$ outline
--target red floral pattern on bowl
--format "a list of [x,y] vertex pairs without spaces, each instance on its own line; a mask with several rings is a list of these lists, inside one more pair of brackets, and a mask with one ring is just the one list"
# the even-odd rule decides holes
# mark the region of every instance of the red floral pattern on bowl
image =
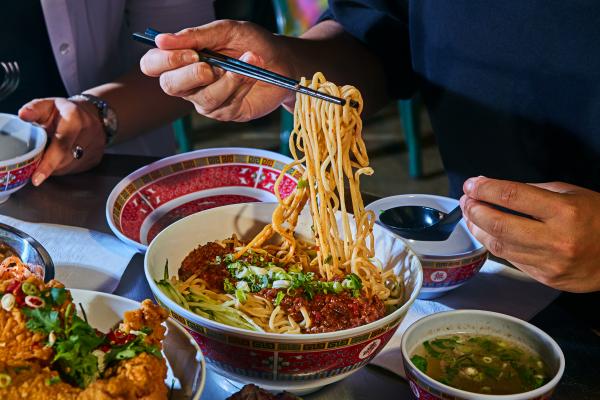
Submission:
[[[109,225],[115,234],[124,241],[143,251],[155,236],[172,223],[191,214],[210,208],[231,204],[249,202],[276,201],[275,191],[275,183],[285,165],[292,161],[289,157],[263,150],[239,148],[215,148],[195,151],[166,158],[136,171],[125,178],[115,187],[109,197],[106,208],[106,215]],[[284,198],[294,190],[300,175],[297,170],[289,170],[282,179],[278,190]]]
[[40,127],[26,122],[13,115],[0,113],[0,131],[4,134],[14,137],[26,143],[27,147],[26,153],[9,159],[0,160],[0,204],[9,199],[9,196],[27,184],[30,178],[40,161],[47,141],[47,136],[45,130]]
[[484,247],[478,251],[465,258],[447,259],[434,259],[421,256],[424,276],[423,283],[423,288],[419,298],[424,299],[429,299],[438,297],[451,290],[463,284],[477,274],[487,259],[488,252]]

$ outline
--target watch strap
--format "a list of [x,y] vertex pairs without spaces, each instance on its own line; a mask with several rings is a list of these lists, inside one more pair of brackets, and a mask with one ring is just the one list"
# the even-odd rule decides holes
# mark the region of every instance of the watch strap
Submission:
[[84,100],[94,105],[98,109],[100,118],[103,126],[106,137],[106,145],[110,145],[114,140],[115,132],[108,125],[106,120],[108,113],[110,107],[106,101],[96,96],[90,94],[83,93],[69,97],[69,100]]

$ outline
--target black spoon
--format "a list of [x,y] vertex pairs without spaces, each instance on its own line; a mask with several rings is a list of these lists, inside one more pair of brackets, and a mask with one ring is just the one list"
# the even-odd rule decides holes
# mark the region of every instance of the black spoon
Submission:
[[379,221],[404,238],[422,241],[443,241],[447,239],[454,230],[456,226],[462,218],[462,209],[458,206],[448,214],[433,208],[422,206],[400,206],[386,210],[379,215]]

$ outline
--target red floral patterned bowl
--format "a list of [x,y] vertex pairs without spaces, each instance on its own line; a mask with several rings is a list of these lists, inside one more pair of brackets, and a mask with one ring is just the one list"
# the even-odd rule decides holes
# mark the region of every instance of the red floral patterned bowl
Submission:
[[[158,235],[149,246],[145,259],[145,273],[151,289],[158,302],[170,311],[171,315],[186,327],[198,342],[210,366],[235,384],[254,383],[271,390],[286,390],[301,394],[309,392],[346,377],[365,365],[378,354],[392,336],[416,298],[422,282],[422,273],[419,260],[405,242],[378,226],[374,229],[376,255],[386,268],[392,268],[404,282],[406,290],[406,304],[380,320],[357,328],[321,334],[279,334],[255,332],[232,327],[204,318],[181,307],[167,297],[154,282],[163,277],[165,262],[169,261],[169,275],[175,275],[182,261],[188,253],[199,245],[217,239],[229,237],[233,232],[247,239],[258,233],[265,224],[269,224],[276,205],[270,202],[232,205],[203,211],[176,222]],[[309,238],[312,220],[306,211],[300,216],[297,232]]]
[[[401,348],[405,371],[414,396],[420,400],[546,400],[550,398],[564,371],[565,365],[564,356],[558,344],[547,334],[531,324],[519,319],[503,314],[493,312],[477,310],[455,310],[430,315],[415,322],[403,333]],[[552,379],[543,386],[528,392],[509,395],[488,395],[460,390],[441,383],[429,377],[412,363],[410,359],[416,349],[423,341],[432,339],[441,335],[450,335],[455,333],[461,333],[498,336],[519,344],[536,352],[546,364],[549,369]]]
[[26,185],[41,159],[45,147],[47,142],[47,134],[43,128],[24,121],[13,115],[0,113],[0,204],[8,200],[10,195],[21,188]]
[[[293,160],[288,157],[269,151],[246,148],[215,148],[194,151],[165,158],[137,170],[122,180],[109,195],[106,206],[106,217],[111,230],[123,241],[144,252],[148,245],[157,234],[172,223],[191,214],[207,209],[230,204],[253,202],[275,202],[274,184],[284,166]],[[293,191],[301,174],[297,170],[291,170],[284,177],[280,187],[280,192],[284,197]]]
[[[462,285],[477,274],[487,259],[487,250],[468,230],[463,219],[457,226],[455,230],[446,241],[421,241],[406,239],[410,246],[420,258],[424,274],[423,287],[419,295],[419,299],[429,299],[436,298]],[[390,208],[405,205],[421,205],[448,212],[458,206],[458,200],[440,196],[421,194],[409,194],[387,197],[376,201],[368,205],[366,209],[374,211],[378,220],[381,213]]]

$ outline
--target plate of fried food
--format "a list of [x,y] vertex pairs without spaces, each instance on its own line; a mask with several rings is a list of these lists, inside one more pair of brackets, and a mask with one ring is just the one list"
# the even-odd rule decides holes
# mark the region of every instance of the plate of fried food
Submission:
[[195,342],[185,330],[168,317],[167,311],[147,299],[140,303],[114,295],[85,290],[67,289],[57,280],[46,282],[15,256],[3,260],[0,267],[0,399],[57,400],[139,399],[152,400],[181,399],[199,399],[204,386],[205,368],[203,356]]

